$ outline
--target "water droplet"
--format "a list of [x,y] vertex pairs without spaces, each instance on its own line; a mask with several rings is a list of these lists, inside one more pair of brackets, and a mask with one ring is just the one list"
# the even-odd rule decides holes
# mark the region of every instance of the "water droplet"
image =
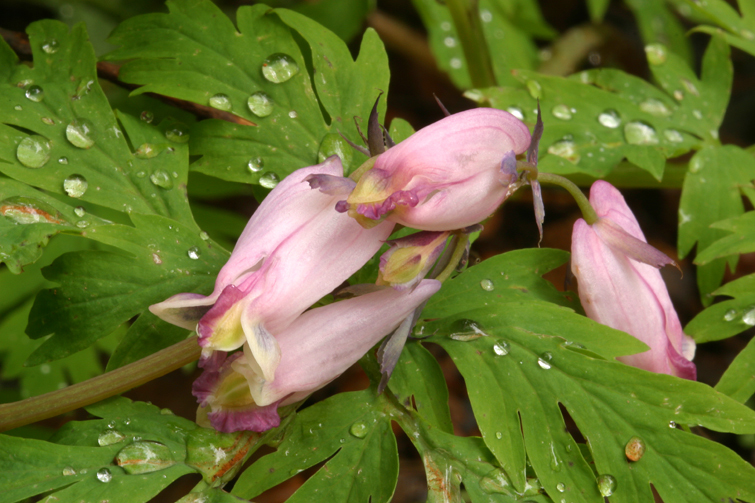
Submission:
[[698,157],[696,156],[691,159],[689,163],[688,168],[691,173],[696,173],[700,172],[703,168],[704,166],[702,160]]
[[549,352],[545,352],[538,358],[537,362],[540,368],[541,368],[545,370],[551,369],[552,354]]
[[460,69],[462,66],[462,60],[459,58],[451,58],[450,63],[451,68],[456,69]]
[[170,141],[176,143],[187,143],[189,140],[189,133],[188,129],[184,124],[180,123],[175,123],[165,131],[165,137]]
[[15,105],[14,108],[14,110],[18,111],[22,111],[23,109],[23,107],[19,105]]
[[280,181],[278,177],[274,172],[268,172],[264,174],[259,178],[259,184],[263,187],[270,189],[274,188]]
[[499,339],[493,346],[494,353],[499,356],[505,356],[509,354],[510,350],[509,343],[504,340]]
[[496,440],[497,439],[502,439],[502,432],[499,431],[495,433]]
[[76,216],[81,217],[83,217],[86,213],[86,209],[81,206],[79,206],[74,208],[74,212]]
[[565,492],[566,488],[565,484],[561,482],[556,485],[556,489],[560,492],[562,493]]
[[681,82],[682,86],[691,94],[695,96],[699,96],[700,95],[698,90],[694,84],[690,80],[683,78],[682,77]]
[[43,90],[40,86],[36,85],[31,85],[25,92],[25,97],[34,102],[41,102],[44,98],[45,94]]
[[562,140],[552,144],[548,149],[548,153],[561,157],[575,164],[579,162],[580,156],[577,151],[575,143],[569,140]]
[[122,442],[126,438],[125,435],[114,429],[109,429],[104,431],[99,435],[98,440],[98,444],[101,446],[107,446]]
[[173,180],[167,172],[163,170],[157,170],[150,175],[150,181],[155,185],[162,188],[167,190],[173,188]]
[[666,47],[660,44],[650,44],[645,47],[646,56],[648,61],[651,65],[659,65],[665,63],[667,56],[667,52]]
[[664,130],[664,138],[668,141],[675,143],[680,143],[684,141],[684,138],[680,132],[676,130],[670,129]]
[[253,114],[261,118],[267,117],[272,113],[274,102],[266,93],[260,91],[253,94],[249,97],[247,103],[250,110]]
[[116,424],[115,420],[112,420],[108,422],[107,426],[110,430],[111,429],[115,428]]
[[264,160],[260,157],[256,157],[248,161],[247,166],[248,170],[253,173],[256,173],[262,170],[264,166]]
[[88,149],[92,147],[95,143],[95,139],[93,129],[93,124],[88,120],[79,118],[70,123],[66,128],[66,136],[70,143],[79,148]]
[[645,442],[640,437],[634,436],[627,443],[625,447],[625,454],[627,458],[631,461],[638,461],[644,454],[646,447]]
[[140,119],[143,121],[147,123],[151,123],[154,119],[154,113],[150,111],[142,111],[140,115]]
[[47,117],[42,117],[41,120],[44,124],[52,126],[55,125],[55,121],[51,118]]
[[232,108],[232,104],[230,99],[227,95],[222,93],[218,93],[209,98],[209,106],[224,111],[230,111]]
[[495,289],[495,285],[493,283],[490,279],[482,279],[480,283],[481,288],[486,291],[492,291]]
[[669,425],[668,423],[669,428],[676,429],[677,427],[677,423],[674,421],[669,421]]
[[289,112],[288,115],[291,119],[294,119],[298,117],[298,116],[297,112],[292,110],[292,111]]
[[64,468],[63,468],[62,472],[63,476],[72,476],[77,474],[76,470],[72,467],[68,466]]
[[480,11],[480,17],[482,21],[486,23],[491,22],[493,17],[491,12],[486,9],[484,9]]
[[366,436],[368,432],[368,428],[366,424],[361,422],[356,422],[351,425],[349,431],[354,437],[362,439]]
[[137,148],[134,154],[137,158],[144,159],[148,159],[156,157],[163,150],[162,145],[158,146],[148,143],[144,143]]
[[75,174],[66,178],[63,183],[63,188],[65,192],[69,197],[78,198],[82,197],[85,193],[88,187],[88,183],[85,177],[81,175]]
[[298,65],[292,57],[286,54],[280,53],[276,53],[267,58],[262,65],[262,72],[264,77],[269,81],[275,83],[282,83],[287,81],[296,75],[299,71]]
[[551,469],[556,472],[561,471],[562,462],[559,458],[556,452],[555,445],[552,441],[550,444],[551,457],[550,462]]
[[59,43],[55,38],[49,39],[43,42],[42,46],[41,46],[43,51],[48,54],[54,54],[59,48]]
[[539,82],[533,80],[529,80],[526,82],[526,86],[531,97],[535,99],[542,99],[542,87]]
[[160,414],[163,415],[174,415],[173,411],[168,408],[163,408],[160,410]]
[[610,109],[605,111],[598,116],[598,122],[605,127],[613,129],[617,128],[622,122],[620,117],[618,113],[614,110]]
[[652,126],[642,122],[634,121],[626,124],[624,128],[624,135],[627,142],[634,145],[655,145],[659,143],[659,140],[655,130]]
[[680,90],[676,90],[672,92],[673,96],[677,101],[681,101],[684,97],[684,95],[682,91]]
[[657,117],[667,117],[671,115],[672,111],[667,107],[665,103],[659,100],[655,99],[647,99],[640,104],[640,109],[644,112],[648,113]]
[[199,235],[200,239],[204,241],[206,241],[210,239],[210,237],[208,233],[204,231],[201,231]]
[[755,308],[752,308],[744,314],[742,318],[742,322],[750,326],[755,326]]
[[460,319],[453,322],[450,327],[452,332],[449,336],[451,339],[463,342],[465,342],[489,335],[474,321],[466,319]]
[[188,257],[191,259],[196,260],[200,258],[201,253],[198,247],[194,246],[190,248],[189,248],[187,252]]
[[96,474],[98,480],[104,483],[109,483],[112,479],[112,475],[110,471],[106,468],[101,468],[103,469],[98,470]]
[[563,120],[570,120],[572,117],[572,112],[566,105],[560,104],[553,107],[551,111],[554,117]]
[[175,464],[170,449],[166,445],[152,441],[137,441],[128,445],[119,451],[115,457],[115,461],[127,474],[138,474],[149,473],[161,470]]
[[602,496],[607,497],[611,496],[615,490],[617,485],[616,479],[612,475],[606,474],[601,474],[597,480],[598,488]]
[[445,46],[450,48],[455,47],[457,43],[455,38],[450,36],[446,36],[443,41]]
[[727,310],[723,317],[724,321],[733,321],[737,316],[737,311],[733,309]]
[[18,159],[24,166],[32,168],[39,168],[45,165],[48,161],[50,157],[50,152],[51,148],[49,143],[45,137],[37,135],[33,135],[23,139],[18,145],[16,153]]
[[515,117],[520,120],[524,120],[524,114],[521,108],[515,107],[510,107],[505,110]]
[[90,222],[86,220],[81,220],[76,222],[76,226],[83,229],[86,228],[90,225]]

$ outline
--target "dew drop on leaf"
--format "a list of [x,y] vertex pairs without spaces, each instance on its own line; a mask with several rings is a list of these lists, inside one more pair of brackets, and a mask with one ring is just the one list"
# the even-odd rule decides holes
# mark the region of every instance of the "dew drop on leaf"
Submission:
[[66,178],[63,183],[63,188],[65,192],[69,197],[78,198],[82,197],[85,193],[88,187],[88,183],[85,177],[81,175],[75,174]]
[[43,203],[30,198],[16,196],[3,200],[0,204],[0,215],[8,218],[18,224],[27,225],[27,224],[46,223],[61,224],[65,222],[57,211],[52,207]]
[[664,138],[668,141],[675,143],[680,143],[684,141],[682,134],[678,131],[673,129],[666,129],[664,132]]
[[648,62],[652,65],[659,65],[664,64],[667,58],[667,50],[663,45],[659,44],[650,44],[645,47],[645,50]]
[[135,157],[142,159],[148,159],[156,157],[161,151],[161,149],[152,144],[148,143],[144,143],[137,148],[135,152]]
[[188,257],[191,259],[196,260],[200,258],[201,253],[198,247],[194,246],[190,248],[189,248],[187,252]]
[[98,444],[101,446],[107,446],[122,442],[126,438],[125,435],[114,429],[109,429],[104,431],[99,435],[98,440]]
[[356,422],[351,425],[349,431],[354,437],[359,438],[363,438],[367,435],[368,431],[368,426],[364,423],[360,422]]
[[565,484],[561,482],[556,485],[556,489],[560,492],[562,493],[565,492],[566,488]]
[[22,111],[23,109],[23,107],[19,105],[15,105],[14,108],[14,110],[18,111]]
[[218,93],[209,98],[209,106],[224,111],[230,111],[232,108],[232,104],[230,99],[227,95],[222,93]]
[[274,104],[272,99],[265,93],[260,91],[253,94],[248,98],[247,103],[251,112],[258,117],[263,118],[268,116],[272,113]]
[[77,474],[76,470],[72,467],[68,466],[64,468],[63,468],[62,472],[63,476],[72,476]]
[[488,335],[479,325],[478,323],[472,320],[464,319],[459,319],[452,323],[450,328],[452,332],[449,336],[451,339],[463,342],[474,340]]
[[555,117],[562,120],[568,120],[572,119],[572,113],[568,107],[562,103],[558,105],[554,106],[551,112],[553,115]]
[[494,353],[499,356],[504,356],[509,355],[510,347],[509,343],[504,340],[498,339],[493,346]]
[[726,322],[733,321],[737,316],[737,311],[733,309],[731,309],[726,311],[723,317],[724,321],[728,321]]
[[674,421],[669,421],[668,426],[670,427],[668,428],[676,429],[677,427],[677,423]]
[[204,231],[201,231],[199,235],[200,239],[204,241],[206,241],[210,239],[210,237],[208,233]]
[[495,287],[493,283],[490,279],[482,279],[480,283],[481,288],[486,291],[492,291],[496,288]]
[[77,206],[79,207],[75,207],[74,210],[75,215],[79,217],[83,217],[86,213],[86,210],[81,206]]
[[43,117],[42,116],[41,121],[47,125],[51,125],[49,126],[55,125],[55,121],[51,118],[47,117]]
[[264,187],[270,189],[274,188],[280,181],[278,177],[275,173],[269,172],[262,175],[259,180],[259,184]]
[[538,81],[532,80],[527,80],[526,85],[527,89],[532,98],[537,99],[542,99],[542,87]]
[[624,135],[627,143],[635,145],[655,145],[659,143],[658,137],[654,128],[648,124],[638,121],[634,121],[626,124],[624,128]]
[[618,128],[621,123],[621,118],[615,110],[609,109],[599,114],[598,118],[598,122],[603,126],[612,129]]
[[289,112],[288,115],[291,119],[294,119],[298,117],[298,115],[296,111],[293,110]]
[[262,64],[262,72],[264,77],[269,81],[275,83],[282,83],[287,81],[296,75],[299,71],[299,67],[295,60],[289,55],[281,53],[275,53],[268,57]]
[[500,432],[496,432],[495,435],[496,439],[502,439],[503,433],[499,431]]
[[52,38],[47,40],[43,42],[42,46],[41,46],[43,51],[48,54],[53,54],[57,51],[59,47],[59,43],[56,39]]
[[631,461],[638,461],[644,454],[646,447],[644,440],[639,437],[633,436],[627,443],[625,447],[625,454],[627,458]]
[[742,318],[742,322],[750,326],[755,326],[755,308],[752,308],[744,314]]
[[521,108],[515,107],[510,107],[505,110],[515,117],[520,120],[524,120],[524,114]]
[[188,129],[184,124],[180,123],[175,123],[165,131],[165,137],[170,141],[176,143],[187,143],[189,140],[189,133]]
[[157,170],[150,175],[150,181],[155,185],[162,188],[167,190],[173,188],[173,180],[167,172],[163,170]]
[[552,144],[548,149],[548,153],[552,154],[567,160],[575,164],[578,163],[581,157],[578,153],[574,142],[570,140],[562,140]]
[[45,165],[49,161],[51,148],[49,143],[45,137],[37,135],[33,135],[23,139],[18,145],[16,153],[18,160],[25,166],[31,168],[39,168]]
[[99,470],[98,470],[96,474],[98,480],[104,483],[109,483],[112,479],[112,473],[107,468],[103,468]]
[[90,224],[91,223],[87,220],[81,220],[77,222],[76,221],[76,226],[83,229],[88,227]]
[[31,85],[25,92],[26,98],[34,102],[41,102],[44,98],[45,94],[43,89],[37,85]]
[[93,128],[93,124],[88,120],[79,118],[70,123],[66,128],[66,137],[70,143],[79,148],[84,149],[89,149],[95,144],[95,140]]
[[549,352],[544,352],[538,359],[537,363],[538,363],[539,367],[545,370],[547,370],[551,368],[552,354]]
[[608,474],[603,474],[598,476],[597,482],[599,491],[602,496],[607,497],[611,496],[614,492],[617,486],[616,479],[612,475]]
[[640,103],[640,109],[644,112],[648,113],[657,117],[666,117],[670,116],[672,112],[669,109],[664,102],[654,99],[648,99]]
[[151,123],[154,119],[154,113],[150,111],[142,111],[140,115],[140,119],[143,121],[147,123]]
[[249,160],[247,164],[247,167],[250,172],[255,173],[259,172],[263,169],[264,165],[263,159],[259,157],[254,158]]
[[167,468],[175,463],[170,450],[166,445],[156,442],[150,441],[137,441],[122,448],[115,457],[115,462],[129,474],[138,474],[149,473],[161,470]]

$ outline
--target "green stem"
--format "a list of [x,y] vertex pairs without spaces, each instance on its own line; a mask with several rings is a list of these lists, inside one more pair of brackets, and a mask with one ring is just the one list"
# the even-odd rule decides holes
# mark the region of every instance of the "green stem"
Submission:
[[468,241],[468,235],[461,233],[459,237],[458,241],[447,266],[435,279],[441,282],[443,282],[450,277],[455,270],[464,254]]
[[590,225],[596,223],[599,218],[590,203],[588,199],[577,185],[564,177],[558,175],[540,172],[537,177],[538,181],[560,186],[568,191],[576,201],[582,213],[584,220]]
[[62,414],[124,392],[153,380],[198,359],[201,351],[197,341],[197,337],[193,336],[183,341],[128,365],[77,384],[39,396],[12,403],[0,405],[0,432],[5,431]]
[[467,62],[469,74],[474,88],[484,88],[497,86],[488,46],[484,34],[478,6],[478,0],[445,0],[448,7]]

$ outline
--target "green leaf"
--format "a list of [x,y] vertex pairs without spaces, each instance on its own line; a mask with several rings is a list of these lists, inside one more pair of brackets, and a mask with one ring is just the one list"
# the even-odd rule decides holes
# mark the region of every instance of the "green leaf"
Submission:
[[[341,131],[356,142],[358,137],[352,116],[367,118],[380,89],[388,89],[387,58],[381,42],[373,30],[368,30],[363,39],[359,58],[354,62],[344,42],[334,34],[302,15],[286,10],[273,11],[263,5],[239,8],[236,18],[239,29],[209,0],[181,0],[168,2],[170,14],[149,14],[128,19],[115,30],[110,41],[122,47],[105,57],[112,60],[131,59],[120,68],[120,78],[126,82],[143,85],[135,93],[154,92],[207,105],[219,95],[225,95],[230,112],[257,126],[245,126],[214,120],[200,122],[192,131],[191,152],[203,157],[192,166],[198,171],[227,180],[250,183],[274,184],[271,174],[280,179],[296,169],[316,163],[321,143],[327,134]],[[271,81],[263,75],[279,63],[282,54],[298,69],[287,81],[277,77]],[[264,93],[273,103],[268,115],[255,106],[256,114],[249,107],[248,100],[257,93]],[[308,61],[297,45],[292,28],[310,44],[313,75],[308,74]],[[353,169],[363,161],[357,160],[347,170]]]
[[[493,0],[484,0],[479,3],[480,16],[482,20],[485,38],[490,49],[500,47],[501,39],[505,37],[507,50],[490,50],[494,74],[499,85],[513,84],[511,70],[515,68],[534,69],[539,61],[537,47],[531,37],[535,36],[548,39],[555,37],[555,32],[545,21],[536,3],[522,0],[509,1]],[[455,85],[462,90],[471,86],[466,60],[448,8],[444,4],[431,0],[414,0],[413,4],[419,13],[429,34],[429,42],[439,68],[448,73]]]
[[755,338],[750,340],[746,347],[741,351],[728,367],[715,387],[716,390],[724,394],[741,403],[747,402],[755,393]]
[[187,330],[168,323],[158,318],[150,312],[144,312],[129,328],[108,361],[106,370],[110,371],[136,361],[179,342],[186,338],[188,334]]
[[660,44],[651,45],[646,48],[654,76],[660,85],[660,89],[641,79],[613,69],[584,71],[567,78],[545,75],[523,70],[513,72],[519,82],[516,87],[487,89],[470,91],[466,96],[480,103],[509,111],[533,124],[536,116],[536,98],[540,98],[545,128],[541,144],[539,168],[546,172],[565,173],[581,172],[596,177],[604,177],[624,158],[661,180],[666,159],[681,155],[703,144],[718,144],[717,132],[728,102],[732,73],[727,44],[713,39],[706,52],[701,79],[697,78],[683,60]]
[[[104,419],[68,423],[57,432],[49,442],[0,435],[0,483],[4,490],[1,501],[10,503],[50,491],[59,502],[98,501],[104,500],[119,501],[128,493],[128,502],[146,502],[179,477],[196,470],[183,462],[187,455],[186,438],[188,433],[197,428],[195,424],[156,407],[142,403],[134,403],[124,398],[115,398],[90,407],[88,411]],[[150,449],[157,459],[126,457],[127,452],[141,448]],[[122,466],[124,458],[130,460],[130,466]],[[148,470],[140,473],[138,468]]]
[[749,275],[726,284],[713,292],[711,296],[728,296],[734,298],[715,303],[696,315],[685,328],[685,333],[694,338],[697,343],[707,342],[724,339],[738,334],[752,327],[755,323],[755,275]]
[[695,27],[692,31],[707,33],[713,36],[722,38],[728,43],[755,56],[755,14],[748,0],[743,0],[738,3],[742,13],[741,17],[733,7],[723,0],[711,0],[704,3],[698,3],[691,0],[683,0],[691,9],[693,13],[718,27],[703,25]]
[[610,0],[587,0],[587,7],[590,14],[590,18],[594,23],[602,21],[610,3]]
[[108,225],[91,229],[90,236],[101,242],[120,247],[134,255],[130,256],[101,251],[83,252],[63,255],[43,271],[47,280],[60,284],[59,288],[44,291],[39,294],[32,309],[27,333],[34,338],[54,333],[29,359],[28,364],[33,365],[65,356],[82,349],[111,332],[118,326],[143,311],[150,305],[161,301],[178,292],[211,292],[218,269],[227,258],[226,252],[201,239],[196,226],[185,226],[165,217],[132,213],[131,218],[137,227]]
[[[694,155],[689,164],[689,171],[684,180],[679,210],[679,233],[678,240],[679,256],[682,258],[688,254],[697,241],[697,252],[702,252],[716,241],[726,236],[727,232],[721,229],[711,228],[711,224],[744,214],[741,188],[750,184],[755,176],[755,157],[736,146],[706,147]],[[709,294],[720,285],[726,265],[726,259],[715,259],[698,268],[698,283],[703,301],[708,304],[712,299]],[[728,260],[732,269],[736,264],[736,256]]]
[[755,251],[755,211],[750,211],[739,216],[711,224],[710,227],[716,229],[721,229],[733,233],[714,242],[695,257],[695,263],[699,265],[703,265],[717,258],[723,258],[730,255],[748,253]]
[[[354,38],[361,30],[365,19],[374,4],[369,0],[323,0],[316,3],[302,2],[289,7],[293,10],[312,19],[334,33],[347,42]],[[272,2],[272,4],[278,3],[284,6],[290,2]]]
[[689,65],[694,64],[689,40],[686,36],[686,29],[679,20],[675,13],[671,11],[671,5],[667,2],[659,2],[652,0],[628,0],[627,4],[635,16],[644,44],[660,43],[667,47]]
[[428,350],[423,347],[421,343],[408,342],[405,346],[388,384],[389,388],[397,397],[401,401],[411,407],[412,402],[421,416],[430,424],[448,433],[454,433],[448,403],[448,390],[443,373],[437,361]]
[[395,437],[391,430],[390,417],[381,411],[384,398],[376,396],[374,388],[363,391],[340,394],[311,406],[298,413],[286,431],[285,436],[276,451],[261,458],[241,474],[232,491],[234,495],[250,499],[306,469],[327,460],[326,464],[290,497],[289,502],[314,501],[322,493],[336,501],[383,503],[389,501],[395,489],[398,473],[398,457]]

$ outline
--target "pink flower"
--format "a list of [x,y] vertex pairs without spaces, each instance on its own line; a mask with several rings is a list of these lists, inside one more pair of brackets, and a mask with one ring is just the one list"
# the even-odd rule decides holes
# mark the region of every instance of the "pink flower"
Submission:
[[331,157],[322,164],[297,170],[279,183],[264,200],[252,217],[239,239],[229,260],[218,274],[213,293],[208,297],[192,293],[181,293],[149,308],[155,315],[173,324],[197,331],[205,360],[216,350],[231,351],[246,343],[265,377],[271,381],[281,355],[275,335],[287,328],[301,313],[337,287],[361,267],[375,254],[392,231],[394,224],[387,222],[367,231],[347,216],[332,211],[337,198],[310,189],[304,180],[312,173],[325,173],[332,176],[342,176],[343,170],[339,158]]
[[348,194],[347,199],[336,206],[339,211],[346,211],[363,225],[369,227],[384,219],[422,230],[441,231],[461,228],[480,222],[491,214],[513,190],[512,183],[517,180],[515,156],[524,152],[530,144],[530,133],[523,123],[507,112],[495,109],[479,108],[451,115],[419,131],[406,140],[377,156],[372,167],[356,183],[338,182],[328,177],[310,177],[312,185],[330,193]]
[[334,303],[305,312],[276,337],[281,353],[280,362],[271,378],[264,375],[247,344],[242,352],[233,353],[218,369],[206,370],[194,384],[193,393],[200,403],[199,419],[204,416],[215,429],[225,432],[244,430],[263,431],[278,426],[280,419],[277,413],[278,406],[295,403],[329,383],[352,365],[382,338],[394,329],[421,304],[440,288],[440,281],[423,279],[413,290],[387,288],[355,298]]
[[674,262],[647,243],[637,221],[618,190],[608,183],[600,180],[594,183],[590,192],[590,201],[599,218],[597,222],[590,226],[581,218],[574,224],[572,242],[572,271],[578,280],[579,296],[586,313],[591,319],[634,336],[650,347],[649,351],[619,358],[624,363],[653,372],[669,374],[694,380],[696,376],[696,366],[691,362],[695,352],[695,342],[684,333],[658,268]]
[[447,231],[443,232],[423,231],[401,238],[386,242],[392,247],[380,257],[378,285],[389,285],[399,289],[412,287],[421,281],[440,255],[446,244],[447,239],[451,233]]

